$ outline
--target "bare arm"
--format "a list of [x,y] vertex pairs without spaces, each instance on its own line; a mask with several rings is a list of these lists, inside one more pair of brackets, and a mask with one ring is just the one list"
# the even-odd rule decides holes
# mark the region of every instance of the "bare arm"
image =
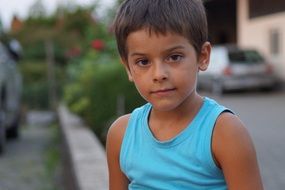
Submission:
[[128,184],[129,182],[127,178],[122,172],[120,168],[120,166],[119,159],[121,146],[123,138],[129,117],[129,115],[126,115],[121,117],[114,122],[110,128],[108,132],[106,145],[107,157],[108,166],[109,172],[109,190],[127,190],[128,188]]
[[246,129],[240,120],[234,115],[230,113],[223,113],[218,119],[216,125],[213,136],[213,142],[212,147],[213,153],[218,165],[220,166],[223,171],[226,181],[229,190],[263,190],[263,187],[257,160],[255,149],[252,141]]

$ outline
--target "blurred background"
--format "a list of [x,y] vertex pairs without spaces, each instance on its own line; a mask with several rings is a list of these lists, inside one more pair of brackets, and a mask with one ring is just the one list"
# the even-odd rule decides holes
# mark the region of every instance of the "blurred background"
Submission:
[[[120,64],[114,37],[111,30],[111,24],[118,6],[122,0],[8,0],[0,0],[0,141],[0,189],[6,190],[23,189],[64,189],[61,178],[61,141],[56,112],[59,104],[65,104],[70,111],[81,117],[99,139],[104,146],[106,133],[111,122],[118,116],[131,111],[136,107],[144,103],[133,85],[128,82],[124,69]],[[202,94],[208,96],[213,96],[226,105],[241,113],[242,120],[250,126],[249,130],[254,139],[261,164],[263,176],[267,189],[274,190],[285,186],[284,166],[280,167],[274,163],[285,159],[284,146],[279,144],[285,132],[284,128],[285,98],[285,0],[204,0],[208,18],[209,34],[209,39],[213,46],[213,56],[211,60],[215,66],[199,76],[198,87]],[[16,174],[19,168],[26,168],[30,163],[35,169]],[[268,153],[269,149],[275,152]],[[270,131],[269,127],[276,132]]]

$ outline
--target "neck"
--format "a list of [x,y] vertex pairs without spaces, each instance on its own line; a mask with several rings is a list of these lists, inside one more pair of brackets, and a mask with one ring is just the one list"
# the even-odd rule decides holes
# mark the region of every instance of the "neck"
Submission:
[[166,112],[153,109],[151,112],[149,120],[149,126],[155,138],[161,141],[169,140],[178,134],[189,125],[193,119],[198,112],[203,102],[203,101],[202,97],[196,94],[192,98],[176,109],[169,111]]
[[203,98],[199,95],[196,93],[195,93],[192,98],[191,98],[176,108],[170,111],[159,111],[154,109],[151,111],[150,120],[160,121],[162,123],[168,123],[177,121],[178,122],[187,121],[191,121],[195,115],[196,115],[200,108],[203,102]]

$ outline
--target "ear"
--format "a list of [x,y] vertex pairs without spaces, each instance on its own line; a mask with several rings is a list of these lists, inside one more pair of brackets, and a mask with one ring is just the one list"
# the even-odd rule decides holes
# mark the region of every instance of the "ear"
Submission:
[[133,82],[133,78],[128,64],[127,60],[123,59],[125,58],[120,58],[121,64],[123,64],[123,66],[124,66],[128,76],[129,81]]
[[199,64],[198,67],[199,70],[204,71],[208,68],[209,62],[210,60],[211,46],[210,42],[205,42],[202,47],[201,50],[201,52],[199,56],[198,63]]

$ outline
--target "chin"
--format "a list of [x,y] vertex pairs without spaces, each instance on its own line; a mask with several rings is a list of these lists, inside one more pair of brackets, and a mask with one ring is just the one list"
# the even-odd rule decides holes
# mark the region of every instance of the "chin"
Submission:
[[180,104],[172,102],[157,102],[153,104],[152,103],[153,108],[158,111],[161,111],[166,112],[175,110],[178,106],[179,107]]

